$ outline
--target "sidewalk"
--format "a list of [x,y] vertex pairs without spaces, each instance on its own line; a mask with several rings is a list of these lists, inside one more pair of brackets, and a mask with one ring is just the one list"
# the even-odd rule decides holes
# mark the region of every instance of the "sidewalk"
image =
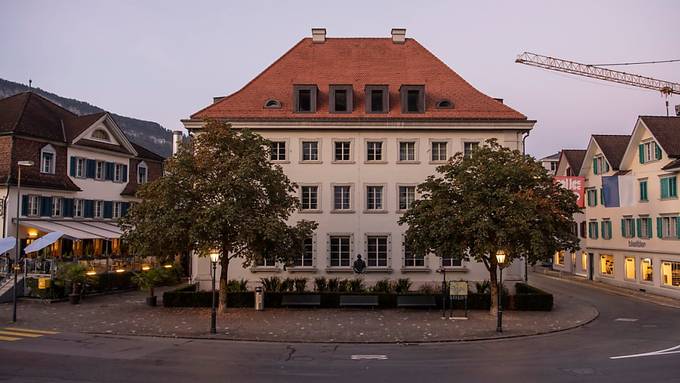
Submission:
[[621,287],[598,281],[589,280],[583,277],[572,274],[544,268],[537,268],[534,272],[545,276],[570,282],[606,291],[611,293],[660,305],[680,309],[680,300],[651,293]]
[[[250,309],[231,309],[225,314],[217,315],[218,335],[209,336],[210,310],[199,308],[177,308],[149,307],[144,304],[145,292],[130,292],[121,294],[88,298],[79,305],[64,303],[20,302],[17,325],[66,332],[199,338],[213,338],[229,340],[289,342],[345,342],[368,343],[464,341],[543,334],[578,327],[595,319],[599,313],[595,308],[578,302],[567,296],[555,294],[555,309],[550,312],[530,312],[506,311],[503,316],[504,331],[500,336],[496,331],[496,318],[485,311],[470,311],[468,320],[441,319],[441,311],[390,309],[381,310],[353,309],[270,309],[260,312]],[[0,324],[6,325],[11,315],[11,305],[0,305]]]

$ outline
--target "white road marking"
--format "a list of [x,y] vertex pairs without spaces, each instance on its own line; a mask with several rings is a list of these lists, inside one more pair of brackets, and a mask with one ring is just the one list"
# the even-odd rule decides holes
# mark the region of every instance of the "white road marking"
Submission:
[[680,345],[666,349],[645,353],[627,355],[610,357],[610,359],[616,359],[635,358],[640,357],[657,356],[673,354],[680,353]]
[[635,318],[618,318],[614,320],[616,321],[623,322],[635,322],[639,320]]
[[386,355],[352,355],[351,358],[353,360],[386,360],[388,359]]

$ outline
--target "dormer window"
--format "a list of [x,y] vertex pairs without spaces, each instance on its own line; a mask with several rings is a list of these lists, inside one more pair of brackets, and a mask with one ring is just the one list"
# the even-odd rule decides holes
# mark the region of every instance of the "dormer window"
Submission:
[[608,163],[605,157],[601,155],[593,158],[593,170],[595,175],[602,174],[609,172],[610,168]]
[[300,113],[312,113],[316,112],[317,101],[317,87],[314,85],[295,85],[294,88],[294,98],[295,112]]
[[389,110],[389,99],[388,86],[382,85],[369,85],[365,87],[366,109],[366,113],[387,113]]
[[436,107],[439,109],[448,109],[453,108],[453,104],[450,100],[446,99],[442,99],[444,100],[441,100],[436,103]]
[[137,183],[141,185],[142,184],[144,184],[148,182],[148,168],[145,162],[140,162],[137,168]]
[[353,90],[351,85],[330,85],[330,99],[329,101],[330,113],[351,113],[353,109]]
[[281,102],[275,99],[269,99],[265,102],[264,106],[265,108],[270,109],[280,109],[281,107]]
[[45,145],[41,150],[41,162],[40,169],[41,173],[46,174],[55,174],[55,168],[56,152],[54,148],[50,145]]
[[639,144],[639,160],[641,164],[661,159],[662,155],[661,149],[658,144],[654,141],[650,141]]
[[91,136],[94,139],[102,141],[110,142],[110,138],[108,133],[104,130],[102,129],[98,129],[94,131],[93,132]]
[[401,106],[402,113],[424,113],[425,107],[424,98],[424,94],[425,94],[423,85],[404,85],[400,88],[401,100]]

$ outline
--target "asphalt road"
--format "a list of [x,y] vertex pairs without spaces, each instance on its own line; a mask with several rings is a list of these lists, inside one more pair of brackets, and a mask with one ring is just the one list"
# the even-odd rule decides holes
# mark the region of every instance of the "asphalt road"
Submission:
[[[460,382],[680,382],[680,310],[657,305],[533,274],[532,281],[543,288],[578,297],[596,306],[600,312],[600,317],[586,326],[564,332],[527,338],[450,344],[404,345],[350,345],[261,343],[84,335],[80,334],[51,334],[14,341],[0,341],[0,382],[269,382],[428,382],[435,381]],[[642,356],[631,355],[658,352]]]

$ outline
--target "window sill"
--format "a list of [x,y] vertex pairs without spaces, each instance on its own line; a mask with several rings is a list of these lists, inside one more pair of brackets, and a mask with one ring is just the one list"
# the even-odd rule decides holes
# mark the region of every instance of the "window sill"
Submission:
[[300,160],[299,163],[302,164],[321,164],[324,162],[321,160]]
[[288,160],[270,160],[270,163],[279,164],[288,164],[291,162]]
[[660,198],[659,201],[671,201],[678,200],[678,197],[676,196],[674,197]]
[[353,269],[350,267],[329,267],[324,270],[328,273],[353,273]]
[[393,271],[393,269],[388,267],[366,267],[366,270],[365,268],[364,273],[392,273]]
[[352,214],[356,212],[352,209],[346,210],[337,210],[333,209],[335,210],[331,210],[331,214]]
[[363,210],[363,213],[366,214],[386,214],[389,212],[386,210],[382,209],[380,210]]
[[389,161],[381,160],[367,160],[363,162],[365,163],[363,164],[387,164],[388,162]]
[[612,274],[605,274],[599,273],[600,277],[611,278],[609,279],[613,279],[616,277]]
[[430,161],[427,163],[435,165],[445,164],[448,162],[445,160],[439,160],[435,161]]
[[[454,266],[452,267],[444,267],[443,270],[445,270],[447,272],[461,272],[465,273],[469,272],[469,269],[467,267],[463,266]],[[441,268],[436,272],[440,272],[441,273],[442,268]]]
[[254,266],[250,268],[250,271],[254,273],[263,272],[273,272],[277,273],[282,272],[280,268],[276,266]]
[[311,266],[295,266],[293,267],[289,267],[288,266],[287,271],[291,273],[315,273],[319,270],[315,267]]
[[355,164],[355,161],[349,160],[334,160],[330,163],[335,164]]
[[299,212],[299,213],[304,214],[319,214],[323,213],[323,211],[319,209],[301,209]]
[[400,164],[408,165],[410,164],[413,165],[420,164],[420,161],[414,160],[400,160],[395,163]]
[[421,266],[415,266],[411,267],[403,267],[399,270],[403,273],[429,273],[432,271],[429,267]]

